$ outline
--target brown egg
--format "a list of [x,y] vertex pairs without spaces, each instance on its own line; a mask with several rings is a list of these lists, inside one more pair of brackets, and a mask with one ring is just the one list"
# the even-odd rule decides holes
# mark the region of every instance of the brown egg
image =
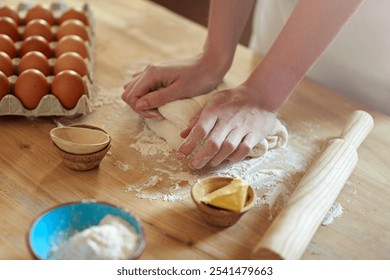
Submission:
[[72,70],[76,72],[81,76],[84,76],[88,74],[88,70],[87,65],[85,61],[78,53],[74,52],[68,52],[63,54],[59,57],[57,59],[54,66],[54,73],[55,75],[64,70]]
[[47,76],[51,74],[51,70],[50,65],[46,56],[43,54],[37,51],[33,51],[26,53],[21,59],[18,66],[18,73],[20,74],[25,71],[29,69],[34,69],[39,70],[43,75]]
[[60,17],[59,19],[59,23],[61,24],[65,21],[71,19],[75,19],[79,20],[85,24],[85,25],[89,25],[89,22],[88,17],[85,12],[76,10],[77,9],[71,8],[63,13]]
[[44,95],[48,94],[49,90],[49,86],[48,82],[46,78],[40,71],[33,69],[29,69],[20,74],[17,79],[14,86],[14,92],[15,96],[19,99],[25,108],[31,110],[36,108]]
[[51,29],[51,27],[45,20],[39,19],[34,19],[29,22],[25,27],[24,31],[23,32],[23,39],[27,38],[27,37],[35,35],[39,35],[43,37],[49,42],[53,41],[54,37],[54,35]]
[[43,37],[38,35],[34,35],[27,38],[22,42],[20,49],[20,57],[24,56],[27,52],[34,51],[38,51],[42,53],[49,59],[52,55],[52,51],[47,40]]
[[13,41],[12,40],[9,36],[4,34],[0,34],[0,51],[2,51],[6,53],[12,58],[16,57],[17,51]]
[[45,8],[40,5],[36,5],[28,10],[26,14],[25,21],[26,24],[30,21],[34,19],[42,19],[46,21],[49,25],[54,25],[55,21],[55,19],[53,13],[49,9]]
[[14,20],[12,18],[8,17],[0,17],[0,34],[5,34],[9,36],[13,41],[18,41],[19,37],[18,27]]
[[67,20],[62,23],[59,27],[57,32],[57,36],[58,40],[68,35],[76,35],[83,39],[84,41],[88,41],[89,39],[89,35],[87,29],[87,28],[84,24],[84,23],[79,20],[75,19],[70,19],[72,20]]
[[87,45],[79,36],[73,35],[68,35],[59,40],[59,41],[56,47],[56,57],[58,57],[64,53],[69,52],[76,52],[80,54],[83,58],[87,58],[88,56],[88,50]]
[[4,7],[0,7],[0,17],[9,17],[13,19],[18,26],[20,22],[20,18],[18,13],[7,6],[2,6]]
[[2,98],[10,92],[10,85],[9,81],[7,77],[4,73],[0,71],[0,102]]
[[14,67],[11,59],[7,53],[0,51],[0,71],[6,75],[6,76],[10,76],[14,74]]
[[52,94],[56,96],[59,100],[64,108],[68,109],[68,110],[73,108],[76,106],[79,99],[82,95],[86,94],[86,87],[84,82],[80,75],[74,71],[70,70],[66,70],[59,73],[54,77],[51,88]]

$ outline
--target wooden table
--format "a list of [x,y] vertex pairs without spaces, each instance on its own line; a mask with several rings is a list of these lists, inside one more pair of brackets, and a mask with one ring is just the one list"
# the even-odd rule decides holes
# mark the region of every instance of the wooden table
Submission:
[[[91,2],[96,21],[95,80],[99,97],[110,101],[97,106],[94,112],[85,117],[68,119],[51,117],[30,119],[25,117],[6,116],[0,117],[0,259],[31,259],[26,242],[26,235],[34,218],[47,209],[62,203],[84,199],[93,199],[105,201],[127,208],[142,220],[147,238],[147,244],[141,259],[247,259],[251,250],[270,224],[267,207],[258,208],[245,215],[235,226],[225,229],[215,228],[204,223],[190,198],[176,202],[141,199],[123,190],[127,184],[148,175],[136,171],[140,165],[149,166],[135,152],[128,148],[131,138],[140,128],[139,121],[125,105],[119,112],[113,104],[120,103],[120,88],[129,75],[126,71],[147,61],[155,62],[188,56],[198,51],[202,46],[206,33],[205,29],[150,2],[121,0],[109,1],[97,0]],[[347,116],[357,108],[365,109],[375,117],[375,128],[359,149],[359,163],[337,200],[344,207],[344,214],[329,226],[321,226],[304,254],[302,259],[390,259],[390,158],[389,139],[390,117],[367,109],[328,90],[304,79],[280,114],[287,126],[307,142],[317,141],[319,145],[325,144],[327,139],[338,135]],[[111,153],[102,162],[99,168],[86,172],[75,172],[62,165],[60,158],[52,146],[48,131],[56,126],[56,122],[68,123],[81,122],[103,126],[113,138]],[[233,67],[226,78],[236,83],[244,79],[260,59],[244,48],[239,46]],[[118,160],[127,161],[130,169],[118,168]],[[69,1],[70,5],[80,5],[80,1]],[[304,124],[308,121],[317,125],[309,127]],[[7,0],[1,2],[12,5],[15,1]]]

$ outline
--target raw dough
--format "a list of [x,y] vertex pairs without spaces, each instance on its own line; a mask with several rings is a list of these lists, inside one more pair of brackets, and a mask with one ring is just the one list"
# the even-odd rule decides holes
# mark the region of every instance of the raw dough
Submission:
[[[230,87],[224,82],[214,90],[206,94],[187,99],[177,100],[166,104],[158,108],[159,111],[164,118],[163,120],[145,119],[145,121],[151,130],[155,132],[159,136],[166,140],[169,146],[173,149],[177,150],[183,141],[184,139],[179,135],[183,130],[187,128],[191,120],[213,96],[217,92]],[[252,150],[248,156],[251,157],[259,157],[266,153],[268,150],[278,148],[286,145],[288,138],[288,132],[284,125],[278,120],[272,132],[256,146]]]

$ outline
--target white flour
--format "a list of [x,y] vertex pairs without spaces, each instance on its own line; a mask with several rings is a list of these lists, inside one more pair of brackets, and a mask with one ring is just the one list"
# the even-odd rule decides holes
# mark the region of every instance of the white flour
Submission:
[[129,148],[136,149],[149,162],[153,161],[157,164],[151,168],[149,167],[144,171],[149,173],[148,180],[131,183],[125,187],[125,192],[134,192],[137,197],[151,200],[160,199],[173,202],[188,198],[190,194],[190,186],[199,179],[205,177],[218,175],[236,177],[247,180],[255,189],[257,193],[257,205],[269,205],[271,217],[278,212],[302,177],[312,157],[317,151],[319,147],[313,146],[309,149],[305,146],[306,151],[302,152],[295,149],[290,145],[284,148],[269,151],[263,156],[259,158],[248,159],[238,163],[232,164],[226,163],[215,169],[207,169],[196,172],[190,172],[186,166],[185,162],[177,161],[173,152],[166,142],[155,134],[144,125],[143,129],[135,138],[135,143],[130,144]]
[[140,152],[143,156],[151,156],[159,154],[163,154],[165,157],[169,156],[172,151],[172,150],[166,142],[165,140],[157,136],[154,132],[147,128],[147,126],[144,126],[143,131],[136,136],[135,139],[137,140],[136,143],[131,144],[130,147],[135,149]]
[[131,258],[136,246],[137,239],[137,235],[126,221],[117,216],[106,215],[97,226],[93,226],[75,234],[70,239],[54,249],[51,254],[51,259],[64,260],[125,260]]
[[343,213],[343,209],[340,203],[334,203],[331,208],[330,208],[323,221],[322,220],[322,225],[324,225],[325,226],[330,224],[333,223],[334,219],[339,218]]

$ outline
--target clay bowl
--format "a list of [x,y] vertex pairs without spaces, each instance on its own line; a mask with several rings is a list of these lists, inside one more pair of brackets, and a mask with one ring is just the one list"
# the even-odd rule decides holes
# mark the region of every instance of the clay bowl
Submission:
[[110,138],[108,134],[102,130],[94,128],[79,126],[66,126],[62,127],[58,127],[54,128],[50,131],[50,136],[52,140],[59,148],[65,152],[75,154],[89,154],[97,152],[102,150],[110,143]]
[[254,189],[250,186],[248,187],[247,196],[244,208],[240,212],[236,212],[215,207],[206,204],[200,201],[205,195],[225,186],[231,182],[234,179],[230,177],[211,177],[203,179],[197,181],[193,186],[191,190],[191,195],[192,199],[200,212],[203,219],[208,223],[215,226],[224,227],[228,227],[233,225],[246,213],[254,206],[255,202],[255,194]]
[[[73,129],[73,131],[69,131],[65,129],[60,132],[54,128],[50,133],[55,148],[62,158],[62,163],[70,169],[81,171],[85,171],[93,169],[99,166],[99,165],[109,150],[111,146],[110,144],[111,140],[110,136],[102,129],[94,126],[82,124],[78,124],[65,127],[66,128]],[[84,140],[88,137],[87,134],[96,136],[97,140],[93,144],[93,140]],[[74,136],[72,135],[79,133],[86,136],[84,138],[79,136]],[[77,143],[74,145],[65,142],[67,141]],[[64,149],[64,143],[67,148]],[[59,142],[58,139],[62,139]]]

